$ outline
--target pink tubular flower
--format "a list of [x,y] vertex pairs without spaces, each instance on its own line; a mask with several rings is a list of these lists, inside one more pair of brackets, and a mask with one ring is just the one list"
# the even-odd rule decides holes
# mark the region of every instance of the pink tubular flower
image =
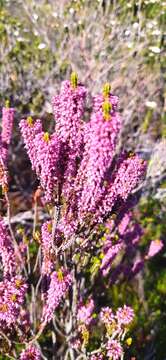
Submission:
[[86,141],[84,157],[82,163],[78,172],[78,184],[83,187],[78,206],[79,206],[80,219],[84,213],[91,212],[95,212],[99,201],[105,191],[105,180],[113,159],[115,153],[115,149],[117,137],[120,127],[120,122],[119,115],[115,113],[112,114],[110,120],[106,120],[103,116],[102,111],[97,112],[92,115],[90,123],[88,125],[89,129]]
[[76,337],[72,339],[70,343],[72,348],[76,350],[80,349],[81,347],[81,340],[77,337],[76,339]]
[[3,150],[0,144],[0,187],[1,185],[4,192],[8,187],[8,174],[7,170],[6,165],[3,159],[4,159],[4,153],[2,152]]
[[90,360],[104,360],[103,354],[99,352],[98,353],[91,355]]
[[119,224],[118,227],[119,234],[122,236],[125,235],[127,228],[130,222],[132,217],[132,213],[130,212],[125,214],[124,215]]
[[152,240],[149,247],[148,253],[146,257],[146,259],[148,259],[154,256],[159,252],[161,251],[164,245],[162,241],[158,239],[156,240]]
[[77,168],[82,154],[83,140],[83,122],[82,118],[83,114],[86,95],[86,88],[80,84],[77,84],[77,78],[75,86],[72,85],[72,81],[64,81],[62,84],[61,90],[59,95],[54,96],[53,101],[53,106],[56,123],[55,130],[58,137],[63,143],[64,145],[63,157],[65,161],[65,167],[63,185],[63,194],[67,200],[73,190],[73,185],[77,172]]
[[14,108],[4,107],[2,109],[2,125],[1,140],[3,144],[9,145],[11,140],[13,126],[14,118]]
[[124,305],[123,308],[118,308],[117,312],[116,313],[116,317],[119,325],[124,325],[126,326],[130,324],[133,320],[134,316],[134,312],[132,308],[128,306]]
[[132,155],[122,161],[117,171],[116,177],[115,179],[114,186],[118,195],[124,200],[126,200],[128,196],[131,192],[136,186],[144,174],[145,172],[146,166],[146,162],[141,159],[136,155]]
[[56,187],[58,178],[60,178],[60,144],[59,140],[56,135],[57,134],[51,135],[47,133],[42,132],[37,134],[35,138],[34,144],[36,148],[36,171],[40,181],[42,187],[45,192],[45,198],[46,202],[50,202],[53,198],[55,187]]
[[27,310],[23,309],[21,309],[20,312],[18,319],[18,324],[25,335],[30,331],[31,324],[30,319],[30,314]]
[[78,83],[74,89],[70,81],[64,81],[62,84],[61,91],[59,95],[54,96],[53,101],[53,107],[56,123],[56,132],[61,140],[69,145],[70,149],[77,151],[79,155],[80,147],[82,143],[82,117],[83,113],[86,94],[86,88]]
[[2,261],[3,269],[4,273],[4,277],[12,275],[15,273],[16,266],[15,261],[14,250],[11,239],[7,230],[7,226],[4,223],[4,222],[1,217],[0,220],[0,257]]
[[111,264],[115,258],[118,253],[123,249],[123,243],[118,243],[120,244],[111,245],[108,250],[105,254],[102,260],[102,262],[100,268],[101,270],[103,275],[106,276],[108,274]]
[[62,269],[57,272],[55,270],[51,275],[51,279],[49,288],[47,292],[46,304],[45,305],[43,309],[42,322],[44,324],[45,324],[51,320],[53,316],[53,314],[55,310],[58,306],[63,298],[65,297],[68,290],[71,285],[72,281],[72,277],[71,274]]
[[57,184],[57,180],[60,179],[61,172],[60,168],[61,164],[60,152],[61,148],[61,143],[56,135],[57,134],[50,135],[42,131],[42,125],[40,120],[36,120],[35,123],[30,117],[26,120],[21,120],[20,125],[21,132],[24,140],[25,146],[27,150],[32,166],[33,170],[35,170],[37,175],[40,180],[41,185],[45,193],[45,201],[50,202],[53,198],[55,188]]
[[33,345],[29,345],[26,349],[21,352],[20,357],[19,359],[22,360],[41,360],[41,355],[40,351],[37,347]]
[[42,275],[46,275],[45,274],[49,275],[53,269],[52,252],[52,222],[50,221],[46,221],[42,226],[41,232],[42,232],[41,244],[43,256],[42,269]]
[[91,299],[85,304],[87,305],[83,305],[79,307],[77,315],[77,321],[88,326],[88,324],[89,326],[92,320],[92,316],[94,309],[94,303],[93,299]]
[[112,360],[116,360],[120,359],[121,355],[122,357],[123,351],[121,344],[116,340],[111,339],[113,340],[108,340],[106,347],[107,351],[107,356]]
[[[3,168],[6,164],[8,155],[8,147],[10,143],[11,139],[13,126],[14,118],[14,111],[16,111],[12,108],[7,107],[3,107],[2,110],[2,130],[0,136],[0,167],[1,167],[3,163]],[[0,179],[0,183],[1,185],[1,181]]]
[[115,319],[112,309],[108,307],[103,307],[101,310],[100,314],[100,318],[103,323],[107,325],[111,324]]
[[31,117],[26,118],[28,119],[23,119],[21,120],[19,125],[26,149],[32,165],[32,169],[35,170],[36,170],[37,162],[37,150],[35,142],[35,139],[36,135],[42,132],[42,125],[41,120],[37,119],[35,122]]
[[122,199],[125,202],[132,191],[138,184],[141,179],[145,173],[146,166],[146,162],[141,159],[136,155],[133,155],[128,157],[124,154],[120,156],[119,160],[116,165],[116,169],[110,179],[107,186],[106,191],[101,204],[100,213],[105,214],[112,210],[113,205],[115,204],[118,199]]

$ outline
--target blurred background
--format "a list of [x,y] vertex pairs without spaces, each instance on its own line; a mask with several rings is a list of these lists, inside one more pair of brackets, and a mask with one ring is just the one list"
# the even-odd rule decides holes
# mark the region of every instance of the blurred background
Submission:
[[[85,83],[94,95],[98,92],[106,81],[111,83],[113,92],[119,96],[119,110],[122,116],[123,126],[120,136],[119,146],[138,153],[149,162],[145,181],[137,191],[141,192],[140,203],[136,210],[136,215],[143,227],[144,233],[140,247],[141,252],[151,240],[160,239],[165,242],[166,232],[166,120],[165,114],[166,106],[165,96],[166,92],[164,87],[165,79],[164,70],[166,65],[164,35],[164,26],[166,22],[166,2],[161,0],[51,0],[0,0],[0,102],[1,108],[6,99],[10,99],[11,105],[17,109],[16,118],[17,122],[24,116],[31,114],[40,117],[48,123],[53,118],[51,104],[51,97],[57,92],[62,80],[68,78],[72,70],[76,71],[81,82]],[[136,359],[152,359],[166,360],[166,272],[165,261],[166,253],[164,249],[144,268],[144,272],[131,284],[114,285],[110,292],[111,299],[117,306],[119,301],[125,302],[129,298],[135,309],[137,317],[133,330],[133,343]],[[20,151],[21,146],[17,126],[13,138],[13,143],[17,144],[15,154],[11,153],[11,168],[14,173],[18,165],[22,175],[29,171],[27,161]],[[17,179],[12,179],[11,185],[14,199],[14,212],[20,205],[20,184]],[[27,183],[24,178],[21,184],[21,188],[27,191]]]

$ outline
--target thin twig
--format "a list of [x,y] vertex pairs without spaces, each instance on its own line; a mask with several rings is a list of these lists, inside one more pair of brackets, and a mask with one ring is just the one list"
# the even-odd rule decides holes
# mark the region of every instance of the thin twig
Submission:
[[35,201],[34,206],[34,211],[33,226],[33,237],[34,237],[36,229],[37,222],[38,218],[38,206],[37,201]]
[[5,192],[5,197],[7,205],[7,216],[9,229],[11,237],[13,241],[14,246],[16,253],[17,256],[18,254],[18,257],[20,261],[20,262],[23,266],[24,272],[27,278],[28,276],[28,274],[24,264],[24,260],[23,259],[18,245],[13,231],[12,229],[11,222],[11,212],[10,203],[9,199],[8,194],[9,193]]
[[35,273],[39,262],[39,260],[41,253],[41,245],[38,250],[38,252],[36,258],[35,264],[33,269],[33,273]]

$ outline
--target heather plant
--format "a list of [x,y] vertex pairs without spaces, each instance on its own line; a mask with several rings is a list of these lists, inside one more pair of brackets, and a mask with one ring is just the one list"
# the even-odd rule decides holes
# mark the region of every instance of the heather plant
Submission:
[[90,116],[84,118],[87,90],[83,84],[79,82],[76,73],[72,73],[70,81],[63,81],[59,94],[54,95],[52,102],[55,121],[52,132],[44,131],[42,120],[29,117],[21,120],[19,126],[25,148],[37,180],[36,190],[33,199],[33,220],[25,224],[20,221],[18,228],[12,224],[7,166],[8,162],[8,148],[11,138],[14,115],[14,110],[9,107],[2,108],[2,126],[0,148],[0,159],[1,163],[0,182],[2,189],[2,198],[7,210],[7,216],[0,219],[0,248],[1,270],[0,305],[0,329],[1,355],[5,358],[28,360],[49,359],[104,359],[117,360],[131,357],[129,348],[132,342],[131,327],[134,321],[134,313],[131,303],[122,304],[117,307],[108,299],[106,294],[116,282],[131,281],[139,272],[147,261],[163,248],[162,240],[152,240],[149,249],[145,248],[144,252],[138,257],[137,249],[143,230],[133,217],[132,210],[137,201],[135,189],[143,178],[146,170],[146,162],[136,154],[118,150],[118,137],[121,127],[121,120],[117,109],[118,99],[112,92],[109,82],[105,84],[101,94],[94,97]]

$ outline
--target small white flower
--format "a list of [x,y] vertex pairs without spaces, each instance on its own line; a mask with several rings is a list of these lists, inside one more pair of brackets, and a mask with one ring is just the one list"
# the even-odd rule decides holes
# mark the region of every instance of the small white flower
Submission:
[[73,15],[75,11],[74,8],[71,7],[69,10],[70,14]]
[[158,54],[162,51],[161,50],[159,47],[155,46],[152,46],[148,48],[150,49],[149,50],[156,54]]
[[45,48],[46,46],[46,44],[45,43],[41,43],[38,45],[38,49],[41,50]]
[[48,113],[52,113],[52,106],[50,102],[49,104],[48,100],[45,104],[45,108],[47,112]]
[[115,20],[111,20],[110,23],[111,25],[115,25],[116,21]]
[[18,36],[19,35],[19,31],[17,30],[15,30],[14,33],[15,36]]
[[154,101],[146,101],[145,105],[149,108],[154,109],[157,107],[157,103]]
[[139,23],[138,22],[134,22],[136,23],[133,23],[133,28],[136,29],[139,27]]
[[33,16],[34,20],[38,20],[38,16],[39,18],[38,14],[34,13],[36,14],[33,14]]
[[58,17],[58,13],[57,12],[53,12],[52,15],[53,17],[57,18]]
[[26,40],[24,38],[20,36],[20,37],[17,38],[17,41],[20,42],[24,42]]
[[39,32],[35,29],[34,31],[34,35],[37,36],[39,35]]
[[161,31],[159,29],[155,29],[152,31],[152,35],[157,35],[157,36],[161,34]]
[[129,36],[130,34],[130,30],[126,30],[125,33],[126,36]]
[[149,0],[150,3],[154,4],[160,2],[157,0]]
[[133,43],[132,42],[128,42],[127,46],[130,50],[133,46]]

